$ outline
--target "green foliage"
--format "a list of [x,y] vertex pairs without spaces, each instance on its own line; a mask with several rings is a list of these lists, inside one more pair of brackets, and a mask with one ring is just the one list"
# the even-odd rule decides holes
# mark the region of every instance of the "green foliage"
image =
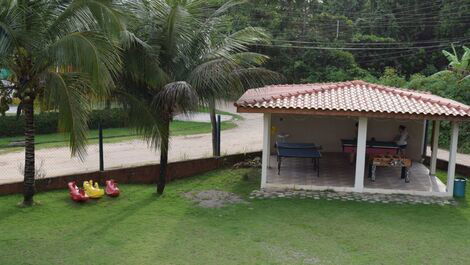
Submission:
[[[429,75],[446,68],[447,62],[441,51],[442,48],[447,48],[450,42],[465,43],[470,37],[470,30],[467,17],[470,12],[470,6],[467,0],[444,1],[440,0],[421,1],[417,0],[370,1],[366,0],[343,1],[339,0],[307,1],[262,0],[251,0],[245,5],[237,6],[228,16],[230,21],[227,31],[232,32],[248,26],[263,26],[273,37],[273,47],[256,47],[255,51],[261,51],[272,58],[267,67],[284,75],[289,83],[320,81],[334,81],[352,77],[347,69],[348,65],[330,68],[335,73],[327,74],[321,73],[332,61],[317,65],[313,65],[310,58],[325,56],[326,52],[320,49],[310,50],[302,46],[318,48],[325,47],[372,48],[376,50],[354,50],[348,51],[353,55],[358,67],[365,70],[378,77],[388,67],[393,67],[400,73],[407,77],[419,72]],[[226,0],[211,0],[212,5],[220,5]],[[307,55],[316,52],[317,56]],[[298,62],[304,60],[304,65]],[[301,46],[296,48],[290,46]]]
[[[103,128],[119,128],[127,126],[127,115],[125,111],[121,109],[110,109],[108,110],[95,110],[90,113],[88,123],[88,127],[91,129],[97,129],[99,125],[100,121]],[[56,112],[46,112],[35,115],[36,134],[41,134],[56,133],[60,131],[59,124],[59,114]],[[24,134],[24,116],[20,116],[18,120],[15,116],[7,116],[3,117],[0,117],[0,137],[15,136],[19,136]]]
[[[405,77],[399,75],[395,69],[388,67],[379,79],[366,80],[370,82],[377,83],[389,86],[400,87],[416,90],[426,91],[436,95],[451,99],[470,105],[470,80],[466,79],[462,80],[460,75],[456,72],[449,71],[429,76],[426,76],[420,73],[412,75],[408,81]],[[460,126],[459,143],[459,152],[470,153],[470,124],[466,123],[462,123]],[[449,122],[441,122],[441,131],[439,141],[440,146],[444,148],[448,148],[450,139],[450,130],[451,126]]]
[[387,67],[384,72],[382,76],[379,79],[379,83],[380,83],[384,85],[396,87],[404,87],[406,84],[406,79],[403,77],[399,76],[397,72],[394,68],[388,67]]

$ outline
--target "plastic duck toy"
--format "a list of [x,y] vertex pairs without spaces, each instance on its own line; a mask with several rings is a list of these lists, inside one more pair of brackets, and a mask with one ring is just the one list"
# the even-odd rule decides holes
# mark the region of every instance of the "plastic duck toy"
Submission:
[[113,197],[118,197],[120,195],[120,191],[116,184],[115,180],[111,179],[106,181],[106,186],[105,191],[108,196]]
[[94,186],[92,180],[88,181],[84,181],[83,186],[85,190],[85,192],[89,197],[94,199],[101,198],[104,194],[104,190],[99,188],[99,186],[97,182],[94,183]]
[[84,202],[88,200],[89,198],[89,197],[85,192],[83,189],[79,189],[76,184],[77,183],[73,181],[68,183],[69,193],[72,200],[76,202]]

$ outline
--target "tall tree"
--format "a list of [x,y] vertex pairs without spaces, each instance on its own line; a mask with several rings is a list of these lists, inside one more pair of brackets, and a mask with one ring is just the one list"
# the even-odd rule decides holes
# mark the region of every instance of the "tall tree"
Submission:
[[232,100],[239,97],[246,89],[260,86],[282,80],[280,75],[261,66],[270,58],[262,54],[250,51],[254,44],[270,44],[270,36],[262,28],[252,27],[247,27],[231,33],[227,26],[229,22],[225,15],[228,10],[246,1],[228,1],[215,12],[204,19],[203,26],[196,33],[192,40],[188,72],[189,82],[197,92],[201,103],[209,108],[210,117],[212,128],[212,139],[213,155],[217,155],[217,138],[216,105],[217,100]]
[[133,10],[134,20],[130,23],[135,30],[138,38],[125,50],[124,61],[124,71],[120,78],[121,89],[118,93],[123,104],[128,108],[133,122],[137,129],[152,146],[160,149],[160,173],[157,182],[157,193],[162,195],[166,181],[170,132],[169,125],[176,113],[188,113],[197,109],[200,104],[211,105],[212,117],[216,117],[213,108],[216,99],[227,97],[242,89],[260,82],[263,76],[271,76],[273,72],[257,67],[266,60],[266,56],[254,53],[247,52],[248,45],[267,40],[268,36],[260,29],[250,27],[232,34],[225,32],[227,26],[223,22],[223,17],[230,8],[243,1],[229,1],[218,8],[210,8],[206,1],[196,0],[189,1],[163,0],[153,1],[144,0],[130,4],[129,9]]
[[19,113],[25,114],[25,156],[23,205],[32,205],[35,192],[35,136],[34,103],[38,100],[44,101],[50,109],[57,109],[59,113],[59,126],[62,130],[70,133],[70,145],[72,155],[85,155],[85,149],[88,115],[90,108],[87,98],[91,95],[99,96],[106,95],[113,83],[113,77],[119,70],[121,63],[117,46],[107,37],[125,30],[121,14],[113,2],[108,0],[84,0],[61,1],[39,0],[0,0],[0,68],[10,69],[9,85],[0,87],[20,99]]

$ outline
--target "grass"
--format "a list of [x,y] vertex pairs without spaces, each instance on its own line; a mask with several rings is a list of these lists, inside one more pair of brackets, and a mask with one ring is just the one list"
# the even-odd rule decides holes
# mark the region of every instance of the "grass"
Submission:
[[[180,195],[184,192],[196,190],[219,189],[237,193],[246,198],[251,191],[259,187],[259,171],[251,169],[235,170],[218,170],[192,178],[171,183],[167,187],[165,195],[159,198],[155,196],[154,186],[138,185],[121,185],[122,196],[115,199],[106,198],[81,205],[71,202],[65,190],[37,194],[37,198],[42,204],[32,208],[19,208],[14,205],[22,198],[18,195],[0,196],[0,265],[14,264],[470,264],[469,242],[470,234],[470,210],[468,206],[469,191],[466,200],[458,207],[421,205],[371,204],[363,202],[289,199],[256,200],[219,209],[200,208]],[[250,175],[246,181],[242,176],[246,174]]]
[[[210,123],[206,122],[180,121],[176,120],[171,123],[171,136],[190,135],[208,133],[212,132]],[[68,146],[68,141],[66,135],[61,133],[36,135],[36,148],[38,149],[60,147]],[[113,143],[137,139],[142,139],[132,129],[126,128],[112,128],[104,130],[105,143]],[[13,141],[21,141],[25,138],[22,136],[16,136],[14,137],[6,137],[0,138],[0,148],[4,148],[0,152],[1,153],[13,152],[25,149],[21,147],[6,147]],[[94,144],[98,143],[98,130],[89,130],[89,144]],[[222,130],[232,129],[238,126],[232,121],[224,121],[222,124]]]

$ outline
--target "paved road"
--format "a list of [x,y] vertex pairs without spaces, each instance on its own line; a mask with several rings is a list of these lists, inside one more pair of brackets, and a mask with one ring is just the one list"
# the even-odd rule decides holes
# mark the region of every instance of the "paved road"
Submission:
[[[70,157],[70,152],[68,148],[41,149],[36,152],[37,165],[44,163],[43,167],[46,173],[46,177],[51,177],[75,173],[94,171],[99,169],[98,145],[90,145],[88,148],[88,154],[84,161]],[[221,131],[222,143],[221,150],[222,154],[231,154],[249,152],[261,150],[262,146],[262,116],[259,114],[243,114],[244,120],[237,121],[238,125],[235,129]],[[145,142],[137,140],[126,142],[105,144],[105,167],[108,169],[159,162],[159,152],[149,148]],[[211,134],[199,134],[201,135],[181,136],[176,136],[171,139],[169,157],[169,161],[176,161],[206,157],[212,156]],[[17,152],[0,155],[0,184],[22,181],[22,176],[19,171],[19,166],[24,159],[24,152]],[[230,104],[225,104],[218,107],[219,109],[231,112],[235,112],[235,107]]]
[[[44,163],[43,167],[46,173],[46,177],[51,177],[75,173],[94,171],[98,170],[98,145],[90,145],[88,148],[88,155],[83,162],[76,158],[71,158],[68,148],[43,149],[37,151],[36,155],[38,164]],[[262,149],[262,116],[259,114],[242,114],[244,120],[237,121],[238,127],[226,131],[222,131],[222,154],[232,154],[257,151]],[[159,152],[149,148],[145,142],[135,140],[127,142],[105,144],[105,167],[108,169],[159,162]],[[199,134],[201,135],[182,136],[172,137],[169,155],[169,161],[176,161],[208,157],[212,155],[211,134]],[[23,178],[18,169],[19,166],[24,159],[24,153],[21,152],[0,155],[0,184],[21,181]],[[470,165],[470,155],[457,154],[457,163]],[[230,112],[235,112],[235,108],[230,104],[218,106],[219,109]],[[438,158],[448,160],[448,152],[444,150],[439,150]]]

